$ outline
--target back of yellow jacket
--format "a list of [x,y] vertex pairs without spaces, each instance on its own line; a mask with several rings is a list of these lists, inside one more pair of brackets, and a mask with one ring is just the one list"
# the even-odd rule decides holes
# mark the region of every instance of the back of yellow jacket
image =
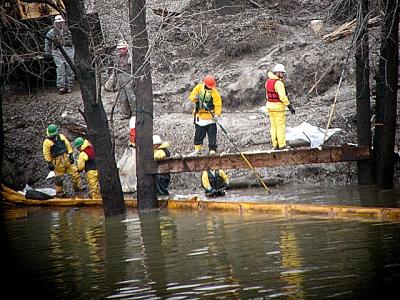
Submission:
[[[54,142],[48,138],[46,138],[43,143],[43,155],[46,162],[51,162],[54,158],[51,153],[51,148],[54,144]],[[66,147],[67,151],[68,154],[73,153],[73,151],[69,141],[68,140],[63,134],[59,134],[60,139],[64,142]]]

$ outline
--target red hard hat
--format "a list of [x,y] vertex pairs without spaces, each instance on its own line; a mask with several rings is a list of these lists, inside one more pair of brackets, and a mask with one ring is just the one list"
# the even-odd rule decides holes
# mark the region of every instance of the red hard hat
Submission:
[[206,77],[205,75],[204,81],[205,85],[209,88],[215,88],[216,86],[216,82],[213,76],[211,75],[207,75]]

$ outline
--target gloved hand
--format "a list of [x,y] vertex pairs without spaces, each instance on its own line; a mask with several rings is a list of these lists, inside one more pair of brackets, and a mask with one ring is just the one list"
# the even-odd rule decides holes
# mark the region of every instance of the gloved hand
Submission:
[[45,52],[44,55],[44,57],[48,59],[51,58],[52,58],[52,54],[48,52]]
[[48,167],[49,171],[54,171],[55,170],[55,166],[50,162],[48,162]]
[[74,164],[75,160],[74,159],[73,153],[69,153],[68,155],[70,163],[73,164]]
[[293,116],[295,113],[295,111],[291,104],[290,105],[289,103],[288,108]]
[[211,187],[207,189],[207,194],[214,194],[216,192],[214,188]]
[[214,115],[214,119],[216,122],[220,122],[221,121],[221,117],[216,115]]

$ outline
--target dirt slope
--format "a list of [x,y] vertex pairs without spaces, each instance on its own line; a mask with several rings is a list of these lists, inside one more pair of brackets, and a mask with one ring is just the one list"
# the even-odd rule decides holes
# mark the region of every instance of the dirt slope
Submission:
[[[165,7],[185,15],[166,27],[160,26],[161,19],[150,10],[162,6],[158,1],[149,1],[148,17],[150,37],[154,46],[154,53],[152,61],[155,110],[154,117],[154,131],[172,144],[172,153],[190,153],[193,149],[194,126],[191,113],[192,105],[188,100],[188,92],[208,73],[215,75],[218,81],[218,87],[223,99],[223,112],[222,123],[231,136],[242,150],[270,149],[269,120],[260,109],[264,104],[265,94],[264,86],[267,72],[276,63],[283,63],[288,70],[287,87],[296,112],[295,116],[288,115],[287,126],[294,127],[305,121],[313,125],[325,128],[343,65],[346,59],[351,41],[351,36],[332,43],[325,43],[308,27],[311,20],[326,17],[329,1],[292,1],[286,2],[256,1],[266,7],[262,9],[254,8],[249,1],[229,1],[236,6],[228,8],[218,8],[218,1],[194,1],[164,1]],[[59,95],[51,88],[36,90],[29,95],[9,93],[4,102],[5,152],[4,177],[7,183],[44,185],[47,168],[42,158],[41,148],[46,126],[50,123],[60,124],[63,132],[72,140],[85,125],[78,111],[83,108],[78,86],[71,94]],[[329,165],[293,166],[259,170],[268,177],[281,178],[286,182],[294,184],[334,182],[344,183],[356,180],[356,166],[353,162]],[[356,143],[355,93],[354,80],[354,62],[351,54],[347,71],[331,126],[344,129],[334,137],[327,144],[341,145],[348,142]],[[199,191],[199,173],[172,175],[172,191]],[[113,125],[116,141],[116,158],[120,157],[128,141],[128,122],[115,115]],[[117,28],[123,28],[127,24],[118,23],[116,16],[113,23],[104,21],[102,25],[109,41],[118,40]],[[218,137],[219,152],[230,150],[231,145],[220,130]],[[114,93],[103,92],[103,101],[107,111],[111,108],[115,97]],[[325,71],[326,74],[313,93],[306,98],[306,94]],[[249,174],[248,170],[229,170],[228,174],[233,177]],[[324,24],[324,33],[334,30],[337,25],[331,22]],[[372,29],[371,45],[377,44],[374,39],[378,29]],[[371,56],[373,63],[376,49],[374,45]],[[103,11],[102,15],[112,18],[113,14],[107,14]],[[373,64],[371,78],[375,73]],[[125,38],[130,34],[123,31]]]

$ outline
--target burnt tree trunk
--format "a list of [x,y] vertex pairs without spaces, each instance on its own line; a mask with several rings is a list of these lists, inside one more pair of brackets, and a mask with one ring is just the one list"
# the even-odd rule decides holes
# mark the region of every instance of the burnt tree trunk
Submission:
[[[6,60],[3,56],[5,52],[3,47],[4,47],[3,43],[0,42],[0,182],[1,184],[3,181],[3,171],[2,166],[3,168],[4,148],[4,140],[3,117],[3,112],[2,108],[3,100],[3,95],[4,89],[6,82],[6,78],[8,71],[8,66],[6,62]],[[7,30],[2,22],[0,22],[0,41],[1,41],[4,37],[4,32]],[[1,190],[1,185],[0,188]]]
[[[385,87],[385,61],[381,58],[378,65],[378,71],[376,77],[376,98],[375,105],[376,109],[375,116],[374,135],[373,142],[373,149],[374,171],[374,182],[377,183],[377,171],[379,167],[380,163],[382,149],[383,137],[383,129],[384,109]],[[384,53],[382,49],[381,54]]]
[[[4,72],[6,68],[5,68],[4,64],[0,61],[0,183],[4,182],[3,181],[3,175],[2,169],[3,165],[4,149],[4,140],[3,119],[3,112],[2,108],[3,98],[3,94],[5,82],[5,75],[8,72]],[[0,56],[0,60],[2,59]],[[1,190],[1,185],[0,188]]]
[[146,56],[149,48],[148,37],[146,26],[146,0],[129,0],[129,12],[130,28],[133,46],[134,46],[133,57],[134,90],[136,98],[136,119],[137,179],[137,197],[139,210],[148,210],[157,207],[157,201],[155,185],[155,176],[149,174],[150,167],[154,164],[152,139],[153,131],[153,97],[151,72],[149,56]]
[[[357,133],[358,145],[371,147],[371,123],[370,90],[369,79],[370,75],[369,60],[368,17],[368,0],[361,0],[360,3],[356,32],[358,33],[356,43],[355,59],[356,61],[356,95],[357,117]],[[373,160],[358,160],[358,185],[369,185],[374,183]]]
[[84,115],[87,126],[90,139],[96,151],[96,162],[99,175],[100,192],[102,197],[103,209],[106,217],[125,214],[126,209],[118,171],[112,149],[111,136],[106,114],[101,100],[100,93],[96,93],[96,71],[92,65],[93,57],[89,49],[90,41],[89,33],[90,31],[89,23],[84,12],[83,0],[73,0],[71,1],[65,1],[65,5],[72,37],[76,52],[75,60],[76,68],[76,77],[79,84],[84,105]]
[[[394,0],[385,0],[382,5],[385,8],[381,34],[382,41],[381,46],[381,56],[379,64],[379,81],[377,85],[377,93],[379,89],[380,98],[377,97],[377,117],[379,108],[379,119],[377,118],[377,126],[383,127],[375,133],[377,148],[374,149],[377,163],[376,182],[379,189],[393,189],[394,167],[394,153],[397,104],[398,74],[398,41],[399,3]],[[381,94],[384,86],[384,95]]]

